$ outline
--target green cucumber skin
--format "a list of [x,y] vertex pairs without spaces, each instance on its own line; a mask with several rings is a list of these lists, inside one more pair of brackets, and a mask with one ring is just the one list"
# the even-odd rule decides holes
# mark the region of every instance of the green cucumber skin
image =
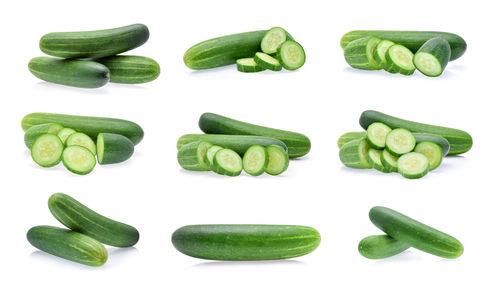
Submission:
[[361,126],[365,129],[371,124],[375,122],[381,122],[386,124],[392,128],[404,128],[409,130],[412,132],[426,133],[440,135],[448,141],[450,145],[448,155],[456,155],[464,153],[470,150],[473,144],[473,139],[467,132],[456,129],[420,123],[402,119],[395,117],[373,110],[367,110],[361,114],[359,122]]
[[36,226],[27,231],[27,239],[33,246],[47,253],[75,262],[91,266],[102,266],[107,260],[108,256],[107,251],[101,243],[94,239],[80,233],[65,229],[49,226]]
[[[387,71],[391,73],[397,73],[408,76],[413,74],[414,73],[416,69],[414,65],[411,69],[406,69],[399,66],[393,59],[390,54],[391,49],[396,48],[402,48],[407,49],[406,47],[398,44],[393,44],[387,51],[386,55],[387,67]],[[412,54],[412,60],[411,58],[412,66],[413,64],[413,60],[414,54]]]
[[112,29],[91,31],[73,32],[56,32],[47,34],[42,37],[39,44],[41,51],[52,56],[64,58],[99,58],[106,57],[122,53],[140,46],[146,42],[149,38],[149,31],[146,25],[140,24],[135,24]]
[[341,147],[339,153],[339,157],[341,161],[346,167],[360,169],[370,169],[371,165],[366,161],[362,161],[361,157],[359,153],[359,149],[360,143],[367,143],[365,138],[361,138],[359,139],[353,140],[347,143]]
[[104,146],[103,153],[102,157],[98,157],[99,164],[103,165],[108,164],[112,164],[119,163],[123,162],[127,160],[133,155],[134,151],[134,144],[128,138],[124,136],[119,134],[109,133],[100,133],[99,136],[101,136],[103,140]]
[[81,233],[107,245],[118,247],[129,247],[135,245],[139,239],[139,232],[133,227],[129,225],[110,219],[99,214],[84,205],[68,195],[61,193],[55,193],[50,197],[48,202],[49,210],[55,218],[65,226],[74,231]]
[[[387,153],[388,155],[395,156],[391,154],[390,153],[388,150],[383,150],[381,157],[381,161],[384,168],[385,169],[389,172],[398,172],[397,163],[394,165],[389,161],[385,158],[384,153]],[[397,156],[396,158],[398,158]]]
[[[446,67],[450,59],[451,53],[451,49],[449,43],[444,39],[440,37],[436,37],[431,39],[430,39],[423,44],[415,54],[416,56],[420,52],[428,53],[432,55],[439,61],[441,68],[441,73],[433,76],[434,77],[440,76]],[[418,68],[415,62],[415,56],[414,59],[414,65]],[[426,74],[419,69],[424,75],[431,76]]]
[[403,45],[409,49],[414,53],[428,40],[435,37],[440,37],[448,41],[451,48],[451,52],[450,61],[457,59],[463,55],[467,48],[467,44],[463,38],[453,33],[432,31],[408,31],[386,30],[354,30],[356,31],[351,31],[343,35],[340,42],[342,49],[351,42],[360,38],[370,36],[374,36]]
[[341,135],[338,139],[337,144],[339,149],[344,145],[349,142],[355,140],[362,138],[363,138],[366,136],[366,132],[362,131],[358,132],[348,132]]
[[201,42],[189,48],[184,55],[184,62],[187,67],[194,70],[200,70],[214,68],[228,65],[235,64],[237,59],[249,57],[254,57],[255,53],[260,51],[260,44],[267,30],[262,30],[260,31],[256,31],[234,34],[211,39]]
[[83,116],[49,113],[30,113],[23,118],[21,124],[23,130],[25,131],[29,128],[35,125],[47,123],[58,123],[67,128],[71,128],[78,132],[82,132],[88,135],[95,141],[99,133],[113,133],[122,135],[128,138],[136,145],[141,141],[144,135],[143,129],[137,124],[130,121],[119,119],[99,117]]
[[44,124],[36,125],[34,126],[29,128],[25,133],[24,138],[25,144],[29,150],[31,147],[34,142],[40,135],[47,134],[57,134],[63,127],[62,125],[55,123],[48,123]]
[[367,258],[372,259],[378,259],[387,258],[398,254],[408,249],[410,246],[403,242],[395,240],[389,236],[385,235],[373,235],[363,238],[358,245],[358,250],[361,255]]
[[160,74],[160,66],[156,61],[150,58],[142,56],[122,55],[116,55],[118,56],[106,57],[96,61],[106,66],[110,71],[110,82],[126,84],[138,84],[150,82],[158,78]]
[[42,80],[53,83],[70,86],[84,88],[98,88],[107,84],[110,78],[110,72],[107,67],[97,62],[82,60],[67,60],[48,57],[36,57],[31,59],[28,65],[28,69],[33,75]]
[[[390,173],[392,172],[392,168],[390,167],[385,167],[381,160],[380,159],[380,164],[379,162],[374,160],[369,154],[368,156],[368,161],[372,168],[378,171],[385,173]],[[375,150],[373,151],[378,151],[382,152],[382,150],[372,149],[370,149],[370,151]]]
[[344,49],[344,57],[347,63],[352,67],[357,69],[368,70],[378,70],[383,69],[379,66],[375,66],[370,64],[367,53],[367,45],[370,40],[373,40],[373,37],[369,36],[368,37],[360,38],[356,40],[349,43]]
[[378,206],[371,209],[369,213],[369,217],[373,224],[393,238],[425,252],[446,258],[456,258],[462,255],[464,250],[463,246],[458,240],[451,236],[428,226],[406,216],[389,208]]
[[183,146],[189,143],[201,140],[220,146],[224,148],[228,148],[233,150],[241,156],[243,156],[248,149],[249,148],[254,145],[260,145],[265,147],[271,145],[276,145],[281,147],[288,152],[287,147],[282,141],[277,139],[269,137],[258,136],[248,135],[233,135],[211,134],[187,134],[180,137],[177,142],[177,148],[178,150]]
[[305,155],[311,150],[311,143],[308,137],[300,133],[277,129],[261,126],[240,121],[212,113],[205,113],[200,116],[199,122],[199,126],[202,131],[208,134],[244,135],[264,136],[274,138],[279,140],[286,144],[286,148],[288,148],[288,154],[290,158],[297,158]]
[[232,150],[230,149],[224,149],[217,151],[218,152],[214,155],[213,162],[211,169],[214,172],[221,175],[232,176],[238,176],[242,173],[243,167],[236,171],[231,171],[227,170],[224,166],[220,164],[217,158],[217,156],[220,152],[224,150],[227,151],[231,151],[233,154],[238,156],[240,160],[241,164],[242,164],[241,156]]
[[321,238],[319,233],[314,228],[303,226],[281,225],[192,225],[179,228],[172,234],[172,241],[174,247],[182,253],[197,258],[217,260],[234,260],[238,261],[253,260],[268,260],[292,258],[308,254],[314,250],[319,246]]
[[183,168],[187,170],[194,171],[208,171],[211,169],[207,166],[205,166],[206,162],[203,160],[202,162],[198,157],[198,149],[201,143],[207,143],[202,140],[197,140],[184,145],[178,149],[177,158],[179,165]]

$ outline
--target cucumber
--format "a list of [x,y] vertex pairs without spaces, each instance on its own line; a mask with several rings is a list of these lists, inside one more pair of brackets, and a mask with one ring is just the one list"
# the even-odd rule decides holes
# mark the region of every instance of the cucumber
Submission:
[[265,172],[271,175],[278,175],[284,172],[288,168],[289,164],[289,157],[286,151],[282,148],[278,146],[274,145],[270,145],[266,147],[268,159],[268,163],[266,169],[265,167]]
[[381,40],[380,38],[376,37],[369,36],[369,37],[360,38],[356,40],[349,43],[344,49],[344,57],[347,63],[352,67],[357,69],[370,70],[379,70],[383,68],[378,65],[373,56],[375,51],[376,47]]
[[159,77],[160,73],[160,66],[156,61],[150,58],[142,56],[122,55],[107,57],[96,61],[106,66],[110,71],[110,82],[126,84],[138,84],[150,82]]
[[368,142],[367,144],[366,138],[361,138],[349,142],[342,146],[339,152],[339,156],[342,163],[346,166],[351,168],[364,169],[368,169],[372,167],[368,161],[368,152],[370,148]]
[[462,244],[455,238],[419,222],[389,208],[377,206],[370,209],[369,216],[373,224],[393,238],[397,240],[405,243],[417,249],[445,258],[456,258],[462,255],[464,249]]
[[118,247],[129,247],[135,245],[139,239],[139,233],[135,227],[113,220],[101,215],[90,209],[70,196],[63,193],[55,193],[49,198],[48,203],[49,210],[55,218],[65,226],[73,231],[81,233],[107,245]]
[[[205,113],[200,116],[199,122],[199,126],[202,131],[206,133],[213,134],[246,135],[264,136],[278,139],[286,144],[285,150],[288,148],[288,154],[290,158],[297,158],[305,155],[310,151],[311,145],[309,138],[302,134],[294,132],[265,127],[240,121],[212,113]],[[232,147],[213,142],[214,144],[235,150],[241,155],[245,155],[246,149],[241,153]],[[267,146],[272,144],[263,145],[259,143],[254,143],[253,145]],[[280,144],[271,143],[276,145]]]
[[412,152],[402,155],[398,160],[397,165],[398,171],[403,177],[411,179],[417,179],[422,177],[426,175],[430,170],[430,166],[428,158],[424,155],[420,153],[416,152]]
[[389,236],[385,235],[374,235],[363,238],[358,245],[358,250],[361,255],[367,258],[372,259],[378,259],[387,258],[398,254],[408,249],[410,246],[403,242],[394,239]]
[[426,133],[413,133],[414,136],[417,144],[425,141],[432,142],[436,144],[441,148],[442,154],[443,157],[447,155],[450,149],[450,143],[446,139],[439,135],[432,134]]
[[132,25],[110,29],[92,31],[70,32],[56,32],[47,34],[42,37],[39,44],[41,51],[52,56],[64,58],[99,58],[106,57],[122,53],[140,46],[148,40],[149,36],[149,30],[144,24],[134,24]]
[[274,54],[277,52],[278,48],[281,44],[287,40],[293,40],[293,37],[281,27],[274,27],[267,31],[262,39],[261,44],[260,46],[262,51],[267,54]]
[[441,164],[443,155],[442,149],[435,143],[427,141],[425,141],[417,144],[414,150],[414,152],[420,153],[425,155],[429,161],[429,171],[431,171],[436,168]]
[[95,156],[97,151],[95,142],[86,134],[80,132],[76,132],[67,137],[66,142],[65,140],[65,145],[69,147],[70,146],[81,146],[87,149]]
[[184,62],[186,66],[194,70],[200,70],[214,68],[234,64],[238,58],[254,57],[255,53],[260,51],[260,45],[263,38],[267,31],[263,30],[261,31],[256,31],[234,34],[220,37],[204,41],[189,48],[184,55]]
[[281,225],[191,225],[179,228],[172,234],[172,242],[175,248],[182,253],[192,257],[216,260],[268,260],[292,258],[308,254],[315,250],[319,245],[321,238],[319,233],[314,228],[303,226]]
[[386,168],[382,162],[381,159],[382,154],[382,150],[379,150],[370,148],[368,151],[368,157],[367,155],[368,162],[370,166],[377,170],[381,172],[387,173],[392,172],[392,168]]
[[389,67],[388,63],[386,59],[386,55],[387,51],[391,46],[395,44],[394,42],[387,40],[381,40],[377,45],[374,52],[373,57],[376,63],[385,70],[389,72],[394,73],[394,71],[390,70]]
[[97,117],[71,115],[47,113],[32,113],[25,116],[22,120],[21,126],[25,131],[30,127],[34,125],[42,124],[51,122],[60,124],[86,134],[94,140],[96,140],[99,133],[111,133],[120,134],[128,138],[136,145],[141,141],[144,135],[144,132],[140,126],[133,122],[120,119]]
[[207,149],[207,151],[204,160],[206,165],[212,170],[213,170],[213,159],[216,153],[220,150],[225,149],[221,147],[216,145],[214,145]]
[[388,48],[386,54],[387,66],[387,71],[393,73],[399,73],[403,75],[412,75],[416,69],[413,63],[413,59],[414,55],[409,49],[402,45],[394,44]]
[[375,149],[380,149],[378,150],[385,148],[386,138],[387,135],[392,129],[386,125],[382,123],[372,123],[367,129],[366,135],[367,139],[367,141],[370,145],[371,147]]
[[95,156],[91,151],[86,148],[82,146],[75,145],[71,146],[65,148],[62,155],[62,161],[64,166],[70,171],[76,174],[85,175],[91,172],[94,168],[96,164],[96,160]]
[[306,58],[305,52],[302,46],[297,42],[291,40],[287,40],[281,44],[278,48],[277,53],[277,58],[282,67],[286,69],[292,71],[300,68],[305,64]]
[[413,61],[416,68],[423,74],[427,76],[434,77],[441,75],[448,63],[450,59],[451,49],[449,43],[444,39],[439,37],[435,37],[425,42],[415,54]]
[[365,129],[371,124],[375,122],[381,122],[392,128],[404,128],[414,132],[428,133],[442,136],[450,143],[450,149],[448,155],[455,155],[464,153],[472,148],[473,141],[471,136],[467,132],[460,130],[449,128],[420,123],[393,117],[377,111],[367,110],[360,115],[360,125]]
[[399,157],[393,155],[386,149],[384,149],[381,154],[381,158],[380,159],[384,168],[385,169],[389,172],[398,172],[397,162],[398,162]]
[[178,150],[177,157],[178,162],[181,167],[187,170],[196,171],[210,171],[210,166],[206,163],[205,159],[208,149],[213,146],[210,142],[199,140],[187,144],[183,146]]
[[91,266],[102,266],[107,260],[108,254],[104,246],[99,242],[92,238],[77,232],[51,226],[34,226],[27,233],[27,238],[30,244],[39,249],[47,253],[75,262]]
[[258,72],[265,70],[266,69],[260,66],[255,62],[254,58],[241,58],[236,60],[237,70],[241,72],[249,73],[253,73]]
[[283,68],[282,67],[279,61],[275,58],[265,53],[261,52],[257,52],[255,55],[254,60],[257,64],[258,65],[265,69],[273,71],[279,71]]
[[31,127],[25,132],[24,139],[25,145],[30,149],[34,142],[40,135],[45,134],[57,134],[62,128],[63,130],[63,126],[57,123],[45,123],[47,124],[42,124]]
[[63,144],[57,135],[53,134],[41,134],[33,143],[31,149],[31,156],[33,160],[39,165],[45,167],[51,167],[57,165],[61,160],[64,148]]
[[269,161],[269,157],[265,148],[259,145],[254,145],[248,149],[243,157],[243,170],[247,173],[251,175],[256,176],[263,174],[268,166]]
[[[76,131],[70,128],[62,128],[57,134],[59,138],[60,138],[63,143],[64,145],[68,137],[74,133],[76,133]],[[35,127],[34,125],[33,127]]]
[[100,133],[97,138],[97,156],[99,164],[103,165],[110,164],[119,163],[123,162],[127,160],[133,155],[134,151],[134,144],[128,138],[124,136],[119,134],[109,133]]
[[465,53],[467,45],[464,39],[456,34],[444,32],[430,31],[408,31],[386,30],[355,30],[344,34],[341,40],[341,47],[344,48],[352,41],[369,36],[374,36],[400,44],[405,46],[413,52],[417,52],[420,47],[428,40],[435,37],[440,37],[448,41],[451,48],[451,52],[450,61],[457,59]]
[[53,83],[75,87],[88,88],[98,88],[107,84],[110,78],[110,72],[108,68],[102,64],[96,62],[85,60],[67,60],[48,57],[36,57],[31,59],[28,65],[28,69],[33,75],[42,80]]
[[362,131],[363,132],[349,132],[345,133],[338,138],[337,144],[339,149],[344,145],[349,142],[355,140],[366,137],[366,132]]
[[232,176],[239,176],[243,168],[242,160],[239,154],[234,151],[230,149],[223,149],[218,151],[217,151],[213,159],[213,165],[212,170],[216,173],[223,175]]
[[409,131],[403,128],[392,129],[387,135],[386,138],[386,149],[393,155],[398,157],[404,154],[411,152],[414,148],[416,144],[416,140],[413,134]]

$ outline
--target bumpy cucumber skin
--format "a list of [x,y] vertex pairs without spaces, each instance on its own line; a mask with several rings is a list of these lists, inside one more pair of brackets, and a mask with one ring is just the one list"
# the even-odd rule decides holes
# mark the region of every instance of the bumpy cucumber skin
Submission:
[[122,55],[116,55],[118,56],[106,57],[96,61],[106,66],[110,71],[110,82],[126,84],[138,84],[150,82],[159,77],[160,73],[160,66],[156,61],[150,58],[142,56]]
[[[386,55],[387,66],[387,71],[391,73],[397,73],[408,76],[413,74],[416,69],[414,65],[409,69],[407,69],[403,68],[396,63],[390,55],[391,49],[399,48],[403,48],[411,52],[411,51],[404,46],[396,44],[394,45],[393,45],[387,50]],[[410,61],[411,61],[413,65],[413,58],[414,56],[412,52],[412,57]]]
[[[277,58],[284,69],[291,71],[296,70],[300,68],[304,65],[306,60],[306,56],[304,48],[297,42],[292,40],[288,40],[284,42],[278,47],[277,54]],[[283,54],[282,52],[287,44],[292,44],[296,45],[299,49],[303,56],[303,61],[300,65],[296,66],[291,66],[287,64]]]
[[[252,146],[248,149],[243,157],[242,162],[243,160],[243,169],[246,173],[254,176],[258,176],[264,173],[269,162],[269,156],[267,153],[267,149],[259,145],[255,145],[253,146]],[[251,151],[254,151],[254,149],[259,149],[264,155],[264,159],[263,166],[260,170],[256,171],[251,171],[245,167],[245,163],[246,159],[249,159],[249,154],[250,156]]]
[[83,234],[65,229],[49,226],[36,226],[27,231],[27,239],[33,246],[47,253],[75,262],[91,266],[101,266],[107,261],[108,255],[104,246],[96,240]]
[[30,126],[52,122],[55,123],[59,123],[65,127],[74,129],[75,131],[82,132],[88,135],[93,139],[96,140],[99,133],[113,133],[120,134],[127,137],[136,145],[141,141],[144,135],[143,129],[137,124],[130,121],[119,119],[98,117],[82,116],[47,113],[32,113],[25,116],[22,120],[21,125],[25,132]]
[[[425,42],[419,49],[415,54],[413,62],[417,69],[423,74],[427,76],[436,77],[441,75],[450,60],[451,50],[449,43],[444,39],[440,37],[435,37]],[[415,59],[417,55],[422,52],[430,54],[434,56],[439,62],[441,67],[441,72],[438,74],[431,74],[433,75],[427,73],[419,67],[418,63]]]
[[98,88],[107,84],[110,78],[110,72],[108,68],[102,64],[96,62],[83,60],[67,60],[48,57],[35,57],[29,61],[28,67],[31,73],[38,78],[45,81],[58,84],[83,88]]
[[[267,62],[259,57],[260,52],[257,52],[254,58],[254,61],[260,66],[265,69],[273,71],[280,71],[282,70],[282,66],[281,66],[278,61],[278,65],[274,65]],[[270,56],[270,55],[264,53],[260,53],[262,54]]]
[[34,126],[29,128],[25,133],[24,138],[25,144],[29,150],[31,147],[34,142],[40,135],[47,134],[57,134],[63,127],[62,125],[55,123],[48,123],[44,124],[36,125]]
[[425,252],[446,258],[456,258],[462,255],[464,250],[463,246],[456,238],[430,227],[391,209],[384,207],[378,206],[372,208],[369,213],[369,217],[373,224],[393,238]]
[[[94,168],[96,164],[96,162],[95,155],[88,149],[82,146],[74,145],[73,146],[69,146],[64,149],[62,156],[62,161],[64,166],[71,172],[80,175],[85,175],[91,173]],[[68,152],[74,149],[77,148],[89,154],[89,159],[90,157],[93,159],[93,163],[89,169],[83,170],[79,170],[73,167],[70,163],[65,157],[66,152]]]
[[379,70],[383,68],[375,63],[373,58],[371,61],[370,56],[374,55],[368,48],[368,44],[373,43],[373,41],[381,41],[378,37],[369,37],[361,38],[350,43],[345,47],[344,52],[344,57],[347,63],[352,67],[357,69],[368,70]]
[[146,42],[149,38],[149,30],[144,24],[134,24],[127,26],[111,29],[91,31],[73,32],[56,32],[47,34],[42,37],[39,43],[41,51],[52,56],[64,58],[99,58],[106,57],[122,53],[140,46]]
[[[211,169],[214,172],[221,175],[232,176],[239,176],[241,173],[243,169],[242,161],[240,155],[238,154],[234,151],[230,149],[224,149],[217,151],[217,152],[214,157],[213,162]],[[236,157],[240,159],[241,168],[239,170],[235,171],[229,171],[224,168],[224,166],[219,163],[218,159],[218,155],[220,155],[222,150],[223,151],[232,151],[235,156]]]
[[362,155],[359,152],[360,147],[369,148],[369,144],[366,142],[366,138],[362,138],[353,140],[345,144],[340,148],[339,155],[341,162],[347,167],[359,169],[370,169],[371,165],[369,164],[368,160],[363,159]]
[[381,259],[390,257],[398,254],[408,249],[410,246],[403,242],[395,240],[387,235],[374,235],[363,238],[358,245],[358,250],[361,255],[367,258],[372,259]]
[[371,124],[375,122],[381,122],[386,124],[392,128],[404,128],[409,130],[412,132],[417,132],[435,134],[444,137],[450,143],[450,149],[447,155],[456,155],[464,153],[468,151],[472,148],[473,142],[472,137],[467,132],[456,129],[420,123],[402,119],[395,117],[373,110],[367,110],[361,114],[359,122],[361,126],[365,129]]
[[[212,113],[205,113],[200,116],[199,122],[199,126],[202,131],[209,134],[247,135],[262,136],[274,138],[279,140],[285,143],[288,150],[288,154],[290,158],[297,158],[305,155],[311,150],[311,142],[308,137],[300,133],[277,129],[257,125],[240,121]],[[214,143],[221,146],[220,144]]]
[[389,173],[393,171],[392,170],[391,168],[386,168],[382,162],[381,159],[381,157],[380,158],[378,161],[371,156],[375,154],[369,152],[375,152],[375,151],[379,152],[375,155],[381,155],[383,150],[371,149],[369,151],[368,157],[368,161],[372,168],[373,168],[378,171],[385,173]]
[[[58,137],[56,138],[60,138],[56,135],[54,134],[43,134],[39,136],[38,136],[33,143],[31,148],[30,150],[32,159],[39,165],[43,167],[52,167],[60,163],[62,159],[62,156],[64,151],[62,150],[60,154],[58,159],[51,163],[45,164],[40,164],[39,160],[38,162],[35,156],[36,152],[35,150],[37,143],[37,142],[39,139],[43,139],[43,137],[48,135]],[[64,149],[64,144],[58,139],[59,140],[58,144],[58,148],[63,149]],[[59,143],[60,141],[60,145]]]
[[210,171],[209,165],[206,164],[204,157],[200,161],[198,154],[199,147],[204,147],[209,146],[213,146],[209,143],[201,140],[198,140],[187,144],[183,146],[178,150],[177,157],[178,162],[181,167],[187,170],[196,171]]
[[[258,65],[255,62],[254,58],[240,58],[240,59],[236,60],[237,70],[241,72],[248,73],[253,73],[260,72],[265,70],[266,69]],[[245,63],[240,63],[239,60],[241,59],[242,60],[246,59],[250,59],[253,61],[253,65],[243,64]]]
[[354,30],[356,31],[351,31],[343,35],[341,39],[341,47],[343,48],[352,41],[361,38],[369,36],[374,36],[400,44],[405,46],[413,52],[417,52],[420,47],[428,40],[435,37],[440,37],[447,40],[451,48],[451,52],[450,61],[457,59],[465,53],[467,45],[464,39],[457,35],[452,33],[431,31],[408,31],[386,30]]
[[[134,144],[128,138],[124,136],[119,134],[109,133],[100,133],[97,140],[102,139],[103,143],[102,156],[98,156],[98,162],[102,165],[120,163],[125,161],[129,159],[133,155],[134,151]],[[97,153],[100,153],[99,148]]]
[[[286,171],[289,165],[289,157],[284,149],[278,146],[274,145],[270,145],[266,147],[266,148],[268,159],[268,167],[266,167],[265,172],[270,175],[279,175]],[[276,171],[276,170],[270,168],[269,166],[272,162],[272,152],[278,152],[280,156],[284,157],[284,164],[281,168]]]
[[261,31],[257,31],[234,34],[211,39],[199,43],[189,48],[184,55],[184,62],[187,67],[194,70],[200,70],[214,68],[234,64],[238,58],[254,57],[255,53],[260,51],[260,47],[261,41],[267,30],[263,30]]
[[120,247],[129,247],[135,245],[139,239],[139,233],[135,227],[110,219],[99,214],[87,207],[70,196],[63,193],[55,193],[49,198],[48,203],[49,210],[55,218],[65,226],[72,230],[86,235],[98,241],[111,246]]
[[321,238],[319,233],[314,228],[303,226],[281,225],[191,225],[180,228],[173,233],[172,238],[172,242],[175,248],[182,253],[192,257],[216,260],[230,260],[237,261],[286,259],[305,255],[312,252],[319,246]]

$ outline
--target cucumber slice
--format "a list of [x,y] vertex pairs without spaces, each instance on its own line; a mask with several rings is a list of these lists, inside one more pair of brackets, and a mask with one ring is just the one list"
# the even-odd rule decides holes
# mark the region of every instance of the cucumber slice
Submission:
[[260,66],[255,62],[254,58],[241,58],[236,60],[237,70],[241,72],[250,73],[259,72],[265,70],[264,68]]
[[381,160],[382,150],[373,149],[369,149],[368,152],[368,161],[371,166],[375,169],[381,172],[387,173],[391,172],[391,170],[384,167],[384,166]]
[[216,145],[209,147],[204,158],[205,163],[211,170],[213,166],[213,159],[216,153],[220,150],[224,149],[225,148]]
[[57,134],[58,136],[64,144],[66,144],[65,143],[67,139],[71,134],[76,133],[76,131],[70,128],[62,128]]
[[427,76],[434,77],[441,75],[450,60],[451,50],[449,43],[444,39],[439,37],[435,37],[425,42],[415,54],[413,61],[416,68],[423,74]]
[[47,134],[57,134],[63,127],[63,126],[57,123],[45,123],[47,124],[43,124],[35,125],[29,128],[25,133],[24,138],[25,144],[30,150],[33,143],[40,135]]
[[279,62],[285,69],[290,70],[295,70],[301,67],[305,64],[306,57],[305,52],[302,46],[298,43],[294,41],[288,40],[280,45],[278,49],[277,56]]
[[92,154],[96,155],[97,152],[96,145],[92,139],[87,135],[83,133],[79,132],[75,133],[74,133],[67,137],[66,142],[65,141],[66,146],[73,146],[75,145],[84,147],[88,149]]
[[375,62],[385,70],[392,73],[396,73],[394,71],[390,70],[389,71],[389,66],[386,59],[386,55],[387,51],[391,46],[395,44],[394,42],[387,40],[381,40],[377,45],[374,52],[374,58]]
[[382,165],[383,163],[384,168],[391,172],[396,172],[398,171],[397,164],[399,157],[393,155],[386,149],[385,148],[382,152],[381,159]]
[[416,68],[413,63],[413,53],[409,49],[402,45],[394,44],[388,50],[386,54],[386,58],[388,66],[388,71],[391,72],[399,73],[403,75],[409,75],[413,74]]
[[82,146],[77,145],[73,145],[64,149],[62,156],[62,161],[65,167],[70,171],[76,174],[85,175],[89,173],[95,168],[96,162],[95,154],[90,151],[89,149]]
[[387,135],[392,129],[388,126],[384,124],[379,122],[376,122],[372,124],[367,128],[367,141],[370,145],[371,147],[375,149],[380,149],[378,150],[385,148],[386,137]]
[[196,171],[207,171],[211,169],[205,161],[205,157],[207,152],[209,148],[213,146],[212,144],[201,140],[199,140],[187,144],[181,147],[178,152],[177,156],[178,162],[181,166],[183,168],[187,170]]
[[414,148],[416,144],[416,140],[413,134],[409,131],[403,128],[398,128],[389,132],[386,137],[386,149],[392,154],[399,157],[404,154],[411,152]]
[[441,164],[443,155],[442,148],[438,145],[435,143],[427,141],[425,141],[417,144],[414,150],[414,152],[420,153],[425,155],[428,158],[429,162],[429,170],[431,171],[436,168]]
[[265,171],[269,174],[272,175],[278,175],[282,173],[288,168],[289,162],[289,158],[287,152],[281,147],[275,145],[271,145],[266,147],[266,149],[269,161]]
[[264,173],[268,165],[269,159],[267,152],[265,148],[259,145],[254,145],[249,148],[246,152],[243,158],[243,168],[245,172],[251,175],[256,176],[260,175]]
[[373,56],[376,47],[381,40],[380,38],[370,36],[358,39],[351,42],[345,47],[344,52],[344,57],[347,63],[352,67],[357,69],[370,70],[379,70],[383,68],[378,65]]
[[240,174],[243,169],[242,160],[238,153],[230,149],[223,149],[218,151],[217,151],[213,159],[213,171],[218,174],[230,176],[236,176],[240,175]]
[[368,152],[370,147],[367,141],[366,143],[366,138],[361,138],[349,142],[342,146],[339,152],[339,156],[342,163],[346,166],[351,168],[364,169],[368,169],[372,168],[368,160]]
[[429,171],[430,167],[428,158],[423,154],[415,152],[411,152],[403,155],[404,156],[399,157],[397,167],[398,167],[398,171],[403,177],[411,179],[415,179],[420,178],[426,175]]
[[254,61],[260,66],[265,69],[267,69],[273,71],[279,71],[283,68],[282,67],[278,60],[275,58],[265,53],[259,52],[257,52],[254,58]]
[[134,151],[134,145],[132,141],[123,135],[111,133],[100,133],[97,137],[97,155],[99,164],[103,165],[108,164],[120,163],[126,161],[133,155]]
[[64,145],[56,134],[43,134],[38,137],[33,143],[31,150],[31,156],[34,161],[39,165],[45,167],[51,167],[57,165],[61,161],[61,157],[64,149]]
[[275,54],[277,51],[279,46],[288,39],[293,41],[293,39],[283,28],[279,27],[274,27],[267,31],[263,38],[262,37],[261,45],[261,49],[264,53],[271,54]]

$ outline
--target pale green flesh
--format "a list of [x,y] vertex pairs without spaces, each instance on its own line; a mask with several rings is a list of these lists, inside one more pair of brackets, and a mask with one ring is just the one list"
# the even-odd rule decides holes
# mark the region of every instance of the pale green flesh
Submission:
[[297,44],[293,42],[285,42],[281,48],[281,60],[282,58],[284,64],[287,68],[291,68],[295,69],[301,67],[303,64],[305,60],[305,55],[303,49]]
[[262,60],[272,65],[277,66],[281,66],[278,60],[273,57],[269,55],[264,53],[259,52],[255,54],[258,57]]
[[205,156],[209,148],[213,146],[212,144],[203,141],[203,142],[200,143],[197,149],[197,158],[201,166],[207,170],[211,169],[210,168],[205,161]]
[[63,143],[65,143],[67,139],[71,134],[76,133],[76,131],[70,128],[62,128],[57,134]]
[[94,142],[90,137],[83,133],[72,133],[66,140],[66,146],[75,146],[73,145],[81,146],[88,149],[93,155],[96,155],[96,146]]
[[63,153],[63,159],[65,166],[69,168],[70,170],[75,171],[79,173],[86,173],[90,171],[94,168],[95,164],[95,158],[93,154],[87,149],[81,146],[75,146],[71,146],[66,148]]
[[207,150],[206,155],[208,162],[208,166],[211,166],[213,163],[213,159],[218,150],[222,150],[223,148],[219,146],[212,146]]
[[377,46],[381,39],[374,37],[368,41],[366,49],[367,57],[370,64],[371,65],[375,68],[378,69],[382,69],[382,67],[378,65],[373,56],[374,53]]
[[367,130],[367,137],[370,142],[371,146],[375,146],[380,149],[385,147],[386,137],[387,135],[392,129],[386,125],[385,124],[376,122],[370,125]]
[[415,69],[415,67],[413,63],[413,56],[412,52],[403,46],[399,45],[394,45],[389,48],[388,52],[394,63],[401,68],[407,70],[411,70]]
[[429,161],[430,169],[431,170],[432,170],[438,167],[441,163],[443,154],[442,151],[441,147],[440,147],[436,144],[432,142],[426,141],[420,143],[415,147],[414,152],[420,153],[426,156]]
[[266,165],[265,166],[266,160],[266,152],[265,148],[261,147],[257,147],[253,148],[250,148],[245,154],[243,160],[243,167],[246,172],[255,173],[261,171]]
[[282,44],[286,39],[287,38],[286,33],[283,29],[279,28],[271,28],[265,35],[262,40],[261,45],[261,50],[266,53],[271,54],[276,53],[277,50],[280,44]]
[[97,146],[96,144],[97,150],[97,155],[99,163],[102,163],[103,158],[104,154],[104,143],[103,139],[102,134],[99,134],[97,138]]
[[398,157],[395,156],[391,154],[386,150],[382,151],[382,159],[386,161],[389,165],[395,169],[397,168],[397,165]]
[[360,156],[360,161],[363,166],[367,168],[371,168],[371,166],[369,162],[368,161],[368,152],[370,149],[370,147],[366,139],[362,139],[364,140],[361,142],[360,142],[358,151]]
[[242,59],[238,59],[236,62],[238,65],[254,67],[255,66],[257,66],[257,64],[254,60],[254,58],[240,58]]
[[431,54],[426,52],[418,52],[415,56],[413,60],[414,63],[416,68],[422,73],[428,76],[437,76],[441,74],[443,70],[442,69],[440,62]]
[[269,163],[267,169],[267,170],[273,172],[278,172],[282,170],[284,163],[285,165],[285,160],[282,154],[276,151],[269,151]]
[[383,166],[381,160],[382,151],[380,150],[373,149],[369,149],[368,154],[371,160],[378,166],[383,168]]
[[376,48],[376,52],[377,52],[380,59],[383,63],[387,63],[387,61],[385,57],[388,49],[393,45],[394,45],[394,42],[386,40],[382,40],[377,46]]
[[412,133],[405,129],[395,129],[388,133],[386,139],[386,145],[389,149],[392,154],[396,153],[397,154],[404,154],[410,152],[414,149],[416,141]]
[[411,152],[402,156],[398,160],[398,170],[403,173],[410,175],[417,175],[426,171],[429,166],[429,162],[426,156],[420,153]]
[[51,134],[45,134],[36,139],[32,146],[31,150],[31,154],[34,161],[38,164],[42,166],[51,166],[59,162],[63,151],[64,147],[57,135]]
[[228,171],[233,172],[237,172],[242,170],[242,161],[240,156],[235,152],[231,150],[227,149],[224,149],[217,152],[215,158],[216,159],[219,166]]

